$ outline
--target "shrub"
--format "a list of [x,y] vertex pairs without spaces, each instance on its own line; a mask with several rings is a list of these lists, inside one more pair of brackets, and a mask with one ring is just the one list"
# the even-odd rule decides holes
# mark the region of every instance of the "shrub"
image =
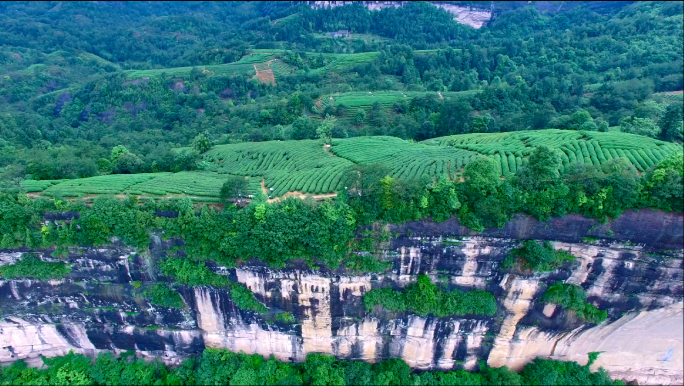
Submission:
[[284,312],[275,315],[275,319],[286,323],[294,323],[295,319],[293,315],[289,312]]
[[370,291],[364,295],[364,304],[368,313],[379,303],[385,308],[392,311],[409,311],[424,316],[431,314],[441,317],[453,315],[466,315],[470,314],[481,315],[494,315],[497,308],[494,296],[489,292],[478,290],[464,292],[457,289],[450,291],[444,291],[431,282],[427,275],[419,275],[417,282],[410,285],[403,291],[395,291],[389,288],[376,289]]
[[567,284],[559,281],[550,286],[543,295],[541,301],[545,303],[553,303],[574,311],[578,317],[590,323],[600,323],[606,320],[607,316],[607,311],[601,310],[585,301],[587,295],[583,288],[579,286],[571,284]]
[[238,307],[242,309],[249,310],[259,313],[263,313],[267,312],[267,308],[256,300],[253,293],[242,283],[232,283],[230,292],[232,300]]
[[142,294],[142,296],[150,300],[151,304],[163,307],[174,308],[183,308],[184,304],[183,300],[177,291],[169,287],[163,283],[158,283],[146,289]]
[[[524,266],[536,272],[545,272],[552,271],[559,267],[566,261],[574,261],[575,257],[564,251],[556,251],[548,241],[541,244],[533,240],[524,241],[523,247],[513,251],[512,254],[517,257],[519,262]],[[506,265],[510,265],[510,261],[506,261]]]
[[30,254],[23,254],[20,260],[13,264],[0,267],[0,275],[6,279],[29,278],[39,280],[61,279],[71,272],[70,266],[62,262],[46,262],[41,260]]
[[267,308],[255,299],[252,292],[243,284],[239,283],[232,283],[227,277],[214,273],[202,264],[194,262],[186,258],[169,258],[160,262],[159,266],[162,272],[166,275],[174,278],[178,282],[186,285],[195,286],[207,285],[217,287],[226,287],[230,288],[231,298],[238,308],[249,310],[260,313],[266,312]]

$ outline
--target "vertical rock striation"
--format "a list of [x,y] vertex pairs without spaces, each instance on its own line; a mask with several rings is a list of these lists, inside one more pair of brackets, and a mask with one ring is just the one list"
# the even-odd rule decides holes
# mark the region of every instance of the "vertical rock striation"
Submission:
[[[573,241],[589,223],[571,224],[566,234],[557,234],[553,246],[567,251],[577,259],[556,272],[523,276],[499,271],[500,262],[521,244],[521,234],[549,240],[548,229],[534,222],[515,224],[484,237],[461,233],[456,223],[415,223],[393,228],[401,233],[379,254],[394,267],[385,274],[354,275],[343,270],[317,271],[301,268],[274,270],[252,262],[235,269],[211,268],[246,285],[270,311],[265,316],[237,309],[226,290],[208,287],[178,287],[186,308],[172,309],[151,305],[130,282],[164,280],[154,269],[154,261],[179,242],[154,238],[149,250],[141,254],[124,246],[71,249],[68,259],[73,271],[64,279],[47,282],[28,280],[0,280],[0,363],[26,358],[36,364],[39,356],[64,355],[70,350],[94,356],[99,350],[136,350],[142,358],[156,356],[173,365],[209,346],[275,357],[284,361],[303,361],[308,353],[328,353],[341,358],[375,362],[398,356],[417,369],[477,369],[477,360],[486,360],[491,367],[506,365],[517,370],[538,356],[586,363],[588,352],[603,351],[594,367],[603,366],[615,377],[644,384],[682,384],[684,275],[681,246],[673,252],[670,244],[681,235],[666,233],[677,224],[676,219],[661,222],[660,229],[643,230],[653,236],[651,244],[625,244],[609,240],[590,242]],[[426,274],[450,288],[487,290],[496,296],[500,308],[494,317],[464,316],[441,318],[380,310],[366,314],[362,296],[371,289],[389,286],[399,289],[415,281],[418,274]],[[586,325],[565,309],[538,301],[547,286],[558,280],[582,286],[588,293],[587,301],[609,312],[609,320],[598,326]],[[22,251],[0,251],[0,264],[11,264],[20,258]],[[634,230],[618,220],[602,229],[617,229],[625,235]],[[297,319],[291,324],[273,319],[274,313],[289,312]],[[47,260],[49,251],[33,251]],[[407,229],[412,229],[413,237],[400,235]],[[647,214],[632,214],[649,221]],[[656,227],[651,218],[646,227]]]

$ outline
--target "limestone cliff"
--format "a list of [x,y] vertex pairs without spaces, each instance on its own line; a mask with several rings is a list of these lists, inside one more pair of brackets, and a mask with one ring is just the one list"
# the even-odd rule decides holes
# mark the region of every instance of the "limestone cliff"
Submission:
[[[186,308],[171,309],[152,306],[131,283],[166,279],[155,271],[153,263],[169,249],[180,244],[180,240],[163,241],[156,236],[148,251],[136,251],[120,244],[102,248],[72,248],[68,256],[73,271],[64,280],[45,282],[26,280],[0,281],[0,307],[4,319],[0,324],[0,362],[65,354],[70,349],[93,356],[99,350],[135,350],[142,356],[158,356],[173,364],[208,347],[222,347],[237,351],[273,355],[282,360],[301,361],[310,352],[328,352],[341,358],[377,361],[398,356],[417,369],[477,368],[477,360],[518,369],[537,355],[586,363],[588,351],[604,351],[594,366],[605,367],[615,377],[644,384],[682,384],[684,352],[683,309],[682,216],[645,211],[627,214],[611,224],[602,225],[571,217],[544,223],[521,217],[500,230],[489,230],[477,236],[451,221],[440,224],[425,222],[389,227],[395,232],[391,242],[377,253],[393,263],[393,268],[385,274],[356,275],[342,270],[311,270],[296,265],[276,271],[254,261],[232,270],[214,266],[215,271],[247,285],[272,313],[286,311],[293,313],[297,322],[289,324],[236,308],[225,290],[206,287],[180,288]],[[440,318],[377,310],[368,315],[361,300],[365,291],[382,286],[403,287],[424,273],[454,289],[485,289],[496,295],[500,310],[492,317],[471,316]],[[555,248],[566,250],[578,258],[554,273],[523,276],[503,273],[498,269],[501,261],[526,238],[552,239]],[[609,320],[598,326],[586,325],[565,310],[538,302],[546,286],[560,279],[587,289],[589,302],[609,312]],[[23,251],[0,251],[0,264],[16,261]],[[50,251],[35,251],[48,260]]]

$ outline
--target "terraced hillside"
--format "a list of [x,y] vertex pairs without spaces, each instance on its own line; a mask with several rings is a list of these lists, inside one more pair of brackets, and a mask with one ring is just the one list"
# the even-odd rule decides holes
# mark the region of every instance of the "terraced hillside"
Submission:
[[[281,50],[271,50],[263,49],[253,51],[236,62],[216,65],[196,66],[201,70],[210,75],[257,75],[258,70],[269,68],[273,71],[274,78],[290,75],[297,69],[285,62],[279,57],[285,52]],[[354,54],[316,54],[323,56],[327,62],[325,66],[312,70],[311,74],[325,74],[329,72],[340,72],[351,68],[357,65],[369,63],[378,57],[379,51]],[[143,70],[129,70],[125,72],[130,79],[136,79],[158,76],[164,73],[171,76],[189,76],[194,67],[176,67],[170,68]]]
[[348,172],[357,164],[362,165],[379,164],[387,166],[391,171],[391,176],[400,179],[409,179],[423,176],[434,181],[444,178],[459,180],[464,167],[478,156],[488,156],[497,160],[502,177],[510,176],[526,163],[527,158],[536,146],[543,145],[559,150],[564,167],[575,162],[580,162],[599,166],[615,158],[625,158],[642,173],[682,146],[632,134],[553,130],[505,133],[486,133],[449,136],[416,143],[393,137],[362,137],[334,140],[332,148],[324,148],[321,142],[314,140],[247,143],[216,146],[203,155],[206,166],[204,171],[172,173],[153,173],[126,175],[111,175],[60,181],[24,181],[21,186],[33,195],[52,197],[85,197],[102,194],[126,194],[154,197],[190,196],[198,200],[214,201],[218,199],[220,189],[227,175],[239,175],[248,179],[251,195],[262,191],[272,198],[280,197],[289,192],[300,194],[321,194],[332,193],[344,188]]
[[[243,57],[238,62],[216,65],[209,65],[196,67],[212,75],[230,75],[234,74],[241,75],[256,75],[255,64],[265,63],[271,60],[275,59],[275,55],[270,53],[253,53]],[[159,76],[164,73],[171,76],[188,76],[194,67],[177,67],[171,68],[145,70],[132,70],[126,71],[127,76],[132,79],[137,79],[141,78]]]
[[430,145],[447,146],[457,149],[468,150],[496,158],[501,168],[501,172],[504,176],[513,173],[524,164],[525,158],[537,146],[543,145],[559,150],[564,167],[575,162],[581,162],[599,166],[614,158],[626,158],[640,171],[644,171],[655,165],[672,152],[682,147],[676,144],[665,142],[647,137],[632,134],[616,132],[572,131],[551,129],[547,130],[484,134],[480,133],[450,136],[431,139],[423,142]]
[[263,176],[266,186],[269,190],[269,195],[276,197],[289,192],[297,191],[317,194],[334,192],[343,187],[344,177],[353,165],[350,161],[335,156],[325,151],[322,144],[318,141],[312,140],[300,141],[275,141],[260,143],[248,143],[217,146],[205,154],[204,160],[211,163],[210,169],[219,173],[250,176]]
[[[28,194],[32,196],[38,195],[52,198],[71,197],[87,197],[104,194],[145,196],[152,197],[169,197],[180,196],[191,197],[196,201],[217,201],[221,187],[225,181],[225,175],[202,171],[170,173],[145,173],[129,175],[109,175],[69,180],[34,181],[28,180],[20,184]],[[250,194],[256,194],[260,188],[261,178],[256,178],[248,179]]]

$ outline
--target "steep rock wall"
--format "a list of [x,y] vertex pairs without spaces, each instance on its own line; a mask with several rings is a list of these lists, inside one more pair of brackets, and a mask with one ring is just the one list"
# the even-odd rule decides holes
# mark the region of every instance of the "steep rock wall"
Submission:
[[[392,228],[399,233],[377,254],[394,265],[386,274],[355,275],[344,271],[316,271],[297,266],[275,271],[253,261],[237,269],[211,268],[247,285],[269,309],[269,315],[259,315],[236,308],[225,290],[206,287],[179,287],[186,306],[183,310],[152,306],[131,283],[166,279],[155,271],[153,262],[180,241],[154,238],[149,250],[140,253],[119,244],[104,248],[73,248],[67,258],[74,268],[67,278],[58,281],[0,280],[0,307],[4,319],[0,324],[0,361],[6,363],[24,357],[36,362],[38,355],[62,355],[70,349],[92,356],[101,350],[135,350],[143,357],[159,356],[172,365],[208,347],[222,347],[237,351],[273,355],[282,360],[302,361],[309,352],[326,352],[342,358],[374,362],[398,356],[417,369],[476,368],[478,359],[518,369],[537,356],[574,360],[585,364],[587,352],[604,351],[594,366],[604,366],[614,377],[653,384],[682,383],[682,309],[683,289],[682,250],[662,250],[679,237],[674,229],[681,228],[681,216],[649,221],[648,211],[631,214],[642,217],[641,231],[662,236],[650,238],[648,245],[624,244],[609,240],[580,242],[593,223],[554,225],[555,234],[542,224],[523,218],[508,228],[484,232],[491,237],[458,235],[457,223],[415,223]],[[500,310],[492,317],[471,316],[439,318],[384,311],[379,308],[367,315],[361,298],[369,289],[387,286],[402,288],[424,273],[454,289],[485,289],[496,295]],[[499,271],[500,261],[522,242],[516,236],[552,239],[556,249],[565,249],[578,258],[554,273],[521,277]],[[581,285],[588,291],[588,301],[609,312],[609,320],[598,326],[586,326],[565,310],[538,302],[546,286],[558,280]],[[625,236],[637,228],[620,221],[592,228],[594,234],[611,230]],[[289,311],[297,318],[293,325],[274,320],[272,313]],[[23,251],[0,251],[0,264],[14,262]],[[49,251],[34,251],[49,259]],[[412,237],[406,237],[405,229],[412,229]],[[643,237],[634,231],[632,238]]]

